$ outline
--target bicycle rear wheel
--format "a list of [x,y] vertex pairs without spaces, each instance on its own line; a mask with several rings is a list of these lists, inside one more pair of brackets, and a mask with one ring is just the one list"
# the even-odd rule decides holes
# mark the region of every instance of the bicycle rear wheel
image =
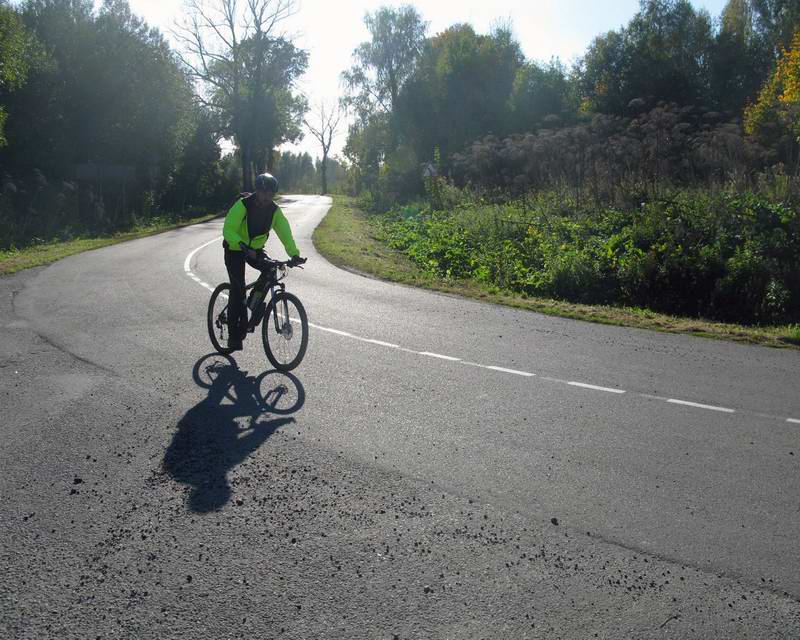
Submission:
[[218,285],[212,294],[209,302],[207,316],[207,323],[210,340],[215,350],[221,354],[226,355],[232,352],[227,346],[229,334],[228,319],[228,303],[230,292],[230,283],[223,283]]
[[279,292],[272,299],[267,307],[262,324],[262,339],[265,352],[270,362],[277,370],[285,372],[296,368],[302,360],[306,352],[308,341],[308,324],[306,312],[302,304],[297,297],[292,294],[284,292]]

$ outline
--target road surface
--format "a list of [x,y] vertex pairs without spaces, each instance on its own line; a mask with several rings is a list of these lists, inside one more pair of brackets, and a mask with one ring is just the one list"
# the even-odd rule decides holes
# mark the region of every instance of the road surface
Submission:
[[331,204],[327,197],[289,196],[284,206],[307,266],[291,272],[286,284],[305,304],[312,326],[307,358],[291,377],[270,370],[257,336],[230,360],[212,354],[204,323],[209,290],[225,279],[219,220],[67,258],[51,266],[0,278],[0,391],[3,429],[0,539],[0,636],[14,638],[617,638],[800,638],[800,357],[799,353],[577,322],[389,284],[335,268],[314,252],[310,235]]

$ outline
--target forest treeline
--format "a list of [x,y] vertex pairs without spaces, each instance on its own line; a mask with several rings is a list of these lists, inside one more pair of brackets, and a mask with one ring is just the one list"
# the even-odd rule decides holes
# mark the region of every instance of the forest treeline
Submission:
[[[171,218],[225,208],[239,192],[250,187],[253,173],[270,169],[281,175],[283,191],[318,191],[320,166],[308,155],[275,151],[282,143],[299,139],[308,105],[292,84],[307,68],[307,54],[249,14],[276,7],[274,0],[232,1],[187,5],[188,27],[177,31],[178,46],[171,46],[162,34],[133,14],[126,0],[105,0],[96,6],[92,0],[27,0],[14,4],[0,0],[0,249],[26,246],[43,240],[116,231],[158,218]],[[221,23],[220,12],[233,7],[229,27],[239,34],[236,48],[225,49],[204,26]],[[204,76],[202,57],[193,53],[190,43],[203,43],[203,52],[214,52]],[[327,166],[335,184],[343,169],[332,159]],[[225,139],[233,142],[234,152],[223,156],[220,145]],[[292,3],[281,2],[280,12]]]
[[424,18],[411,6],[379,9],[365,18],[372,38],[355,50],[353,67],[342,76],[348,90],[346,102],[357,116],[349,131],[346,148],[352,187],[367,210],[392,213],[383,219],[387,239],[428,270],[444,276],[471,277],[506,290],[578,301],[641,305],[669,312],[756,323],[800,321],[800,176],[800,0],[730,0],[719,17],[694,8],[687,0],[641,0],[639,11],[621,28],[597,36],[573,66],[526,59],[509,23],[484,34],[463,23],[429,36]]

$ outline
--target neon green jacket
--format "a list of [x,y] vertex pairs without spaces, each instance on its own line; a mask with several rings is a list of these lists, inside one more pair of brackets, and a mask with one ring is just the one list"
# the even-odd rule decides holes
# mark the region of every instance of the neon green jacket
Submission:
[[[228,245],[228,249],[234,251],[242,251],[238,243],[243,242],[253,249],[261,249],[265,246],[269,232],[250,238],[248,229],[247,210],[243,199],[239,199],[230,209],[226,216],[223,228],[223,236]],[[289,223],[281,209],[276,206],[272,219],[270,228],[276,232],[287,253],[290,257],[299,256],[299,251],[296,246]]]

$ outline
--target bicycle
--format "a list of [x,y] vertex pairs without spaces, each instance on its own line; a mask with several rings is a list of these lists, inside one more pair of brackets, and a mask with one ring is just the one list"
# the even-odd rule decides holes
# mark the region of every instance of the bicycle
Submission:
[[[275,261],[264,256],[255,264],[250,263],[261,272],[257,280],[247,285],[245,291],[250,291],[243,313],[248,316],[246,333],[253,333],[260,323],[262,330],[262,342],[267,357],[276,370],[286,372],[295,369],[304,357],[308,342],[308,323],[306,311],[298,298],[287,291],[282,281],[287,276],[287,267],[298,266],[285,261]],[[226,282],[217,286],[213,292],[208,306],[207,321],[209,335],[214,349],[223,356],[233,352],[227,346],[229,334],[228,319],[228,302],[231,285]]]

